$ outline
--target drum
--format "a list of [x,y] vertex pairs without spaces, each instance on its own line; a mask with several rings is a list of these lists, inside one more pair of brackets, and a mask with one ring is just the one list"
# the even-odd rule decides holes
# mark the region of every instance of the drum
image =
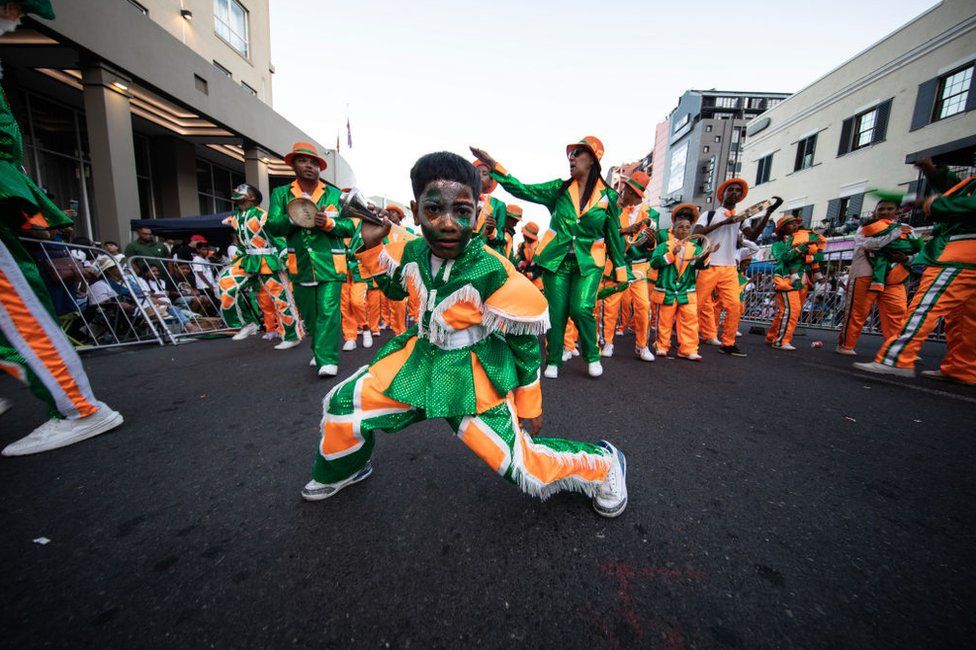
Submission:
[[300,227],[307,228],[311,228],[315,227],[315,216],[318,211],[317,205],[310,199],[303,197],[292,199],[287,205],[286,210],[291,222]]

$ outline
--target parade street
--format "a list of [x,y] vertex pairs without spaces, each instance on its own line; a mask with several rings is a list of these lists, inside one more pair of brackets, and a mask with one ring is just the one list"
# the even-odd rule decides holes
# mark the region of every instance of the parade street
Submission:
[[[317,442],[322,399],[336,380],[319,380],[308,366],[308,347],[278,353],[262,340],[213,340],[166,348],[145,347],[87,355],[86,368],[99,395],[126,416],[122,428],[89,441],[45,454],[0,460],[3,529],[0,533],[3,630],[10,647],[98,645],[104,647],[449,647],[462,645],[549,647],[878,647],[961,646],[971,639],[976,565],[972,551],[976,391],[951,385],[857,374],[847,358],[832,354],[833,333],[805,332],[795,353],[773,351],[748,332],[740,341],[749,359],[729,358],[706,346],[703,364],[663,359],[648,365],[630,356],[631,337],[620,340],[601,380],[589,379],[579,358],[567,364],[558,380],[543,380],[546,434],[615,442],[628,456],[629,508],[618,520],[600,518],[585,497],[564,493],[542,504],[492,474],[439,420],[377,438],[373,477],[322,503],[301,501]],[[21,437],[44,420],[41,404],[13,380],[3,380],[0,395],[15,400],[14,410],[0,418],[1,445]],[[376,349],[343,353],[340,377],[369,361]],[[928,343],[921,367],[933,368],[945,346]],[[867,336],[860,343],[863,360],[880,340]]]

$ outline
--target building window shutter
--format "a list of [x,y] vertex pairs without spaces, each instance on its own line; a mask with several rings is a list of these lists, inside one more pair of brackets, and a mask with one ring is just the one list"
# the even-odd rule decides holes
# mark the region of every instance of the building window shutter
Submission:
[[919,84],[912,121],[911,130],[913,131],[923,127],[931,123],[939,81],[938,77]]
[[976,83],[971,82],[969,90],[965,107],[965,111],[969,111],[976,110]]
[[802,208],[801,212],[801,216],[804,226],[808,227],[811,225],[814,205],[807,205]]
[[840,141],[838,151],[838,156],[844,155],[850,151],[852,136],[854,117],[852,117],[845,120],[842,125]]
[[853,214],[859,217],[861,213],[863,204],[864,193],[849,196],[848,210],[847,211],[849,215]]
[[797,143],[797,147],[793,171],[797,171],[801,169],[804,153],[805,144],[806,140],[802,140]]
[[873,136],[872,144],[882,142],[886,139],[886,135],[891,108],[893,99],[888,99],[877,107],[876,119]]
[[826,219],[830,221],[832,225],[836,223],[840,210],[840,199],[830,199],[827,204]]

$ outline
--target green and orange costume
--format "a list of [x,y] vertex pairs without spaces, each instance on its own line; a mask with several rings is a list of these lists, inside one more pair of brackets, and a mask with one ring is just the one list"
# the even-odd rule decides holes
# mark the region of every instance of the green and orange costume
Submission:
[[530,438],[519,425],[519,418],[534,418],[542,415],[539,338],[550,326],[545,298],[510,262],[475,237],[457,258],[445,261],[433,256],[424,239],[378,246],[356,253],[363,277],[371,277],[392,301],[405,298],[411,288],[420,294],[419,321],[384,346],[371,363],[334,387],[325,400],[321,437],[312,476],[321,483],[336,483],[352,477],[369,463],[377,429],[392,433],[425,419],[444,418],[457,436],[493,470],[528,493],[544,499],[561,490],[572,490],[592,495],[605,479],[612,460],[605,449],[597,445],[554,438]]

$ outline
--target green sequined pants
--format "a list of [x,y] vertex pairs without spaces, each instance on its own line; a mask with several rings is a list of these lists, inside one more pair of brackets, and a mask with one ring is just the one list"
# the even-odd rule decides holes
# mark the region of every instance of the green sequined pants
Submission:
[[579,266],[575,257],[566,255],[556,272],[544,272],[542,277],[545,296],[548,302],[551,327],[547,334],[547,364],[558,367],[562,365],[563,342],[568,318],[572,318],[579,332],[581,354],[587,362],[600,361],[600,353],[597,341],[597,331],[594,311],[601,275],[599,271],[584,276],[580,274]]

